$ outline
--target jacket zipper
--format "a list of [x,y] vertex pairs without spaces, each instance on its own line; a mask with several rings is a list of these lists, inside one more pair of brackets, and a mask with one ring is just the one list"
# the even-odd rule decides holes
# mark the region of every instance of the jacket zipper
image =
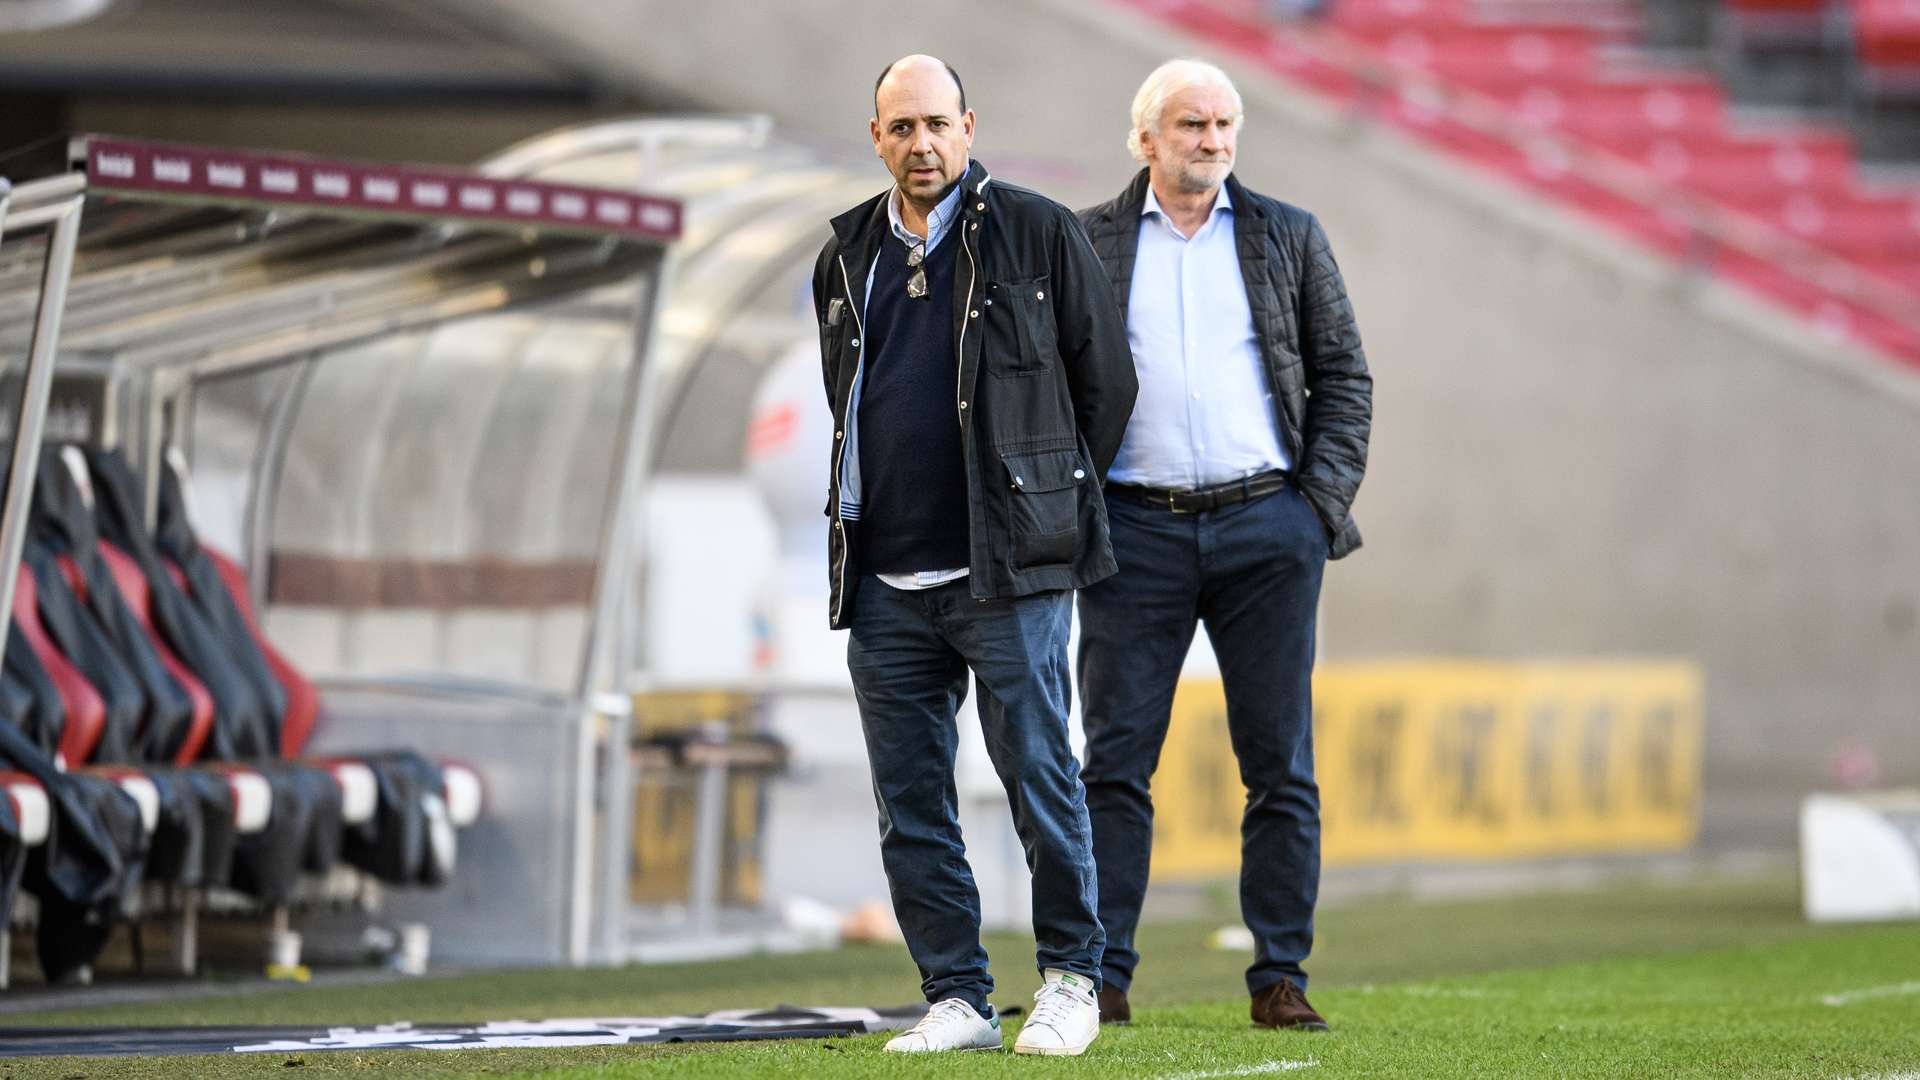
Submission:
[[[961,231],[961,245],[969,260],[969,283],[965,307],[969,314],[963,318],[956,344],[956,414],[962,438],[962,451],[964,459],[968,442],[966,421],[963,377],[964,369],[964,343],[967,327],[972,320],[972,300],[977,279],[977,263],[968,240],[969,235],[977,226],[977,222],[969,223],[956,221],[956,227],[962,224],[969,226]],[[986,598],[975,596],[976,602],[984,602]],[[971,517],[971,496],[969,502],[969,516]],[[969,545],[969,562],[971,562],[971,545]],[[981,194],[980,188],[976,188],[975,195]],[[983,178],[982,188],[986,182]]]
[[[839,624],[846,594],[844,572],[850,542],[846,536],[840,510],[840,482],[847,442],[844,437],[848,418],[843,414],[838,420],[837,431],[841,433],[835,455],[831,481],[835,509],[834,526],[840,540],[840,557],[834,568],[835,587],[834,608],[831,618],[832,623]],[[864,341],[865,335],[859,307],[853,303],[850,276],[845,265],[844,255],[836,256],[847,296],[848,307],[854,316],[856,339]],[[854,380],[856,385],[860,374],[860,351],[864,345],[856,347],[856,369]]]
[[[964,343],[967,327],[972,317],[962,319],[956,346],[956,413],[958,422],[963,433],[966,429],[962,377],[964,370]],[[974,287],[977,280],[977,265],[968,240],[968,229],[961,232],[962,247],[969,259],[969,284],[965,307],[970,312],[974,310],[971,305]]]

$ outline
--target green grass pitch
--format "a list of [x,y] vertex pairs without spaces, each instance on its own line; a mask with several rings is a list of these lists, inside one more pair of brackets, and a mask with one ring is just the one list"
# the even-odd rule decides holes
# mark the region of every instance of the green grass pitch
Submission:
[[[1046,1075],[1183,1080],[1267,1075],[1316,1080],[1351,1077],[1920,1077],[1920,926],[1813,928],[1800,921],[1791,881],[1775,879],[1440,903],[1376,900],[1330,908],[1321,916],[1311,997],[1336,1028],[1330,1035],[1252,1029],[1239,973],[1246,959],[1204,947],[1212,922],[1152,926],[1142,934],[1143,963],[1134,989],[1135,1025],[1107,1028],[1082,1059],[1034,1059],[1005,1054],[883,1056],[884,1037],[708,1046],[499,1051],[329,1052],[253,1057],[0,1061],[0,1078],[459,1075],[570,1077],[712,1076],[963,1077]],[[8,1024],[365,1023],[633,1015],[779,1004],[898,1004],[916,997],[916,977],[901,948],[861,947],[829,953],[617,970],[513,972],[346,987],[252,992],[147,1005],[8,1016]],[[1004,934],[990,939],[1003,1005],[1022,1002],[1034,987],[1030,941]]]

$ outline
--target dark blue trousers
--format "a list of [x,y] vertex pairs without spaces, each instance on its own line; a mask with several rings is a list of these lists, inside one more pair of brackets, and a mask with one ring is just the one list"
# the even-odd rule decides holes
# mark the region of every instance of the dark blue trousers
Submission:
[[1316,513],[1292,486],[1255,500],[1200,514],[1177,514],[1116,495],[1107,500],[1118,574],[1080,592],[1079,680],[1087,740],[1084,779],[1094,832],[1101,920],[1109,936],[1102,969],[1106,983],[1126,989],[1140,960],[1133,940],[1148,882],[1153,819],[1150,785],[1166,735],[1175,688],[1198,621],[1204,623],[1223,675],[1229,736],[1248,795],[1242,822],[1241,908],[1257,946],[1246,984],[1254,994],[1286,977],[1304,990],[1319,872],[1319,803],[1313,768],[1310,675],[1314,657],[1316,608],[1329,539]]
[[984,1015],[993,984],[980,940],[980,904],[957,819],[955,714],[965,696],[970,668],[979,692],[978,710],[989,756],[1004,786],[1030,871],[1038,967],[1072,971],[1097,982],[1105,936],[1098,920],[1091,834],[1079,769],[1068,740],[1070,598],[1062,591],[1009,600],[975,601],[965,579],[923,591],[900,591],[869,575],[860,581],[851,622],[848,659],[867,746],[879,815],[882,856],[895,910],[929,1002],[961,997]]

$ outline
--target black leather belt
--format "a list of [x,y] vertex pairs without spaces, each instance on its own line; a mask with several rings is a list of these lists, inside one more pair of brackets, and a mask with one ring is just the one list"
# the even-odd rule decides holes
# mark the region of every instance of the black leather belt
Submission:
[[1248,501],[1280,490],[1287,486],[1288,478],[1284,472],[1274,470],[1220,485],[1192,490],[1165,489],[1118,483],[1108,483],[1103,490],[1108,497],[1117,496],[1179,514],[1204,512]]

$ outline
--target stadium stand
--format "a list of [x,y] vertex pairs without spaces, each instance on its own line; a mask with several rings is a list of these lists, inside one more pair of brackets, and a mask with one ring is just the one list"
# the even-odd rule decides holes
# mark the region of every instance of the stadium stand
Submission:
[[[1601,0],[1336,0],[1310,20],[1274,22],[1255,0],[1134,0],[1161,17],[1356,110],[1372,111],[1394,126],[1475,166],[1561,202],[1675,258],[1689,260],[1797,311],[1835,335],[1855,338],[1911,363],[1920,357],[1920,183],[1869,180],[1862,164],[1896,151],[1920,159],[1920,139],[1901,144],[1906,108],[1920,119],[1920,77],[1920,5],[1910,0],[1855,0],[1850,4],[1788,0],[1733,0],[1703,21],[1722,28],[1715,47],[1722,56],[1763,53],[1785,40],[1820,57],[1805,63],[1837,78],[1853,65],[1853,132],[1817,112],[1760,114],[1743,106],[1763,101],[1819,104],[1813,93],[1738,95],[1747,75],[1722,82],[1707,62],[1694,67],[1646,45],[1685,46],[1692,4],[1638,6]],[[1817,48],[1850,24],[1857,42],[1844,61]],[[1719,68],[1765,71],[1765,58]]]

